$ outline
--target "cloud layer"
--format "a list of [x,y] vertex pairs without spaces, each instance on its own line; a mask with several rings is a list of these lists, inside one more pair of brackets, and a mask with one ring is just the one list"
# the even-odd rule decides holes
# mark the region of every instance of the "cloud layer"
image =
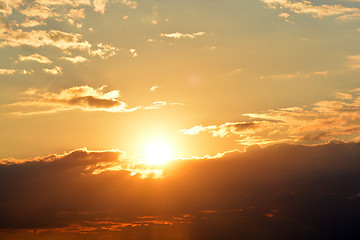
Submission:
[[339,237],[359,236],[357,225],[359,221],[360,143],[335,141],[323,145],[309,146],[280,144],[265,148],[251,147],[245,152],[233,151],[211,158],[177,160],[164,167],[162,178],[141,178],[140,174],[133,174],[123,167],[134,163],[127,159],[124,153],[117,151],[90,151],[83,149],[60,155],[52,155],[26,160],[2,160],[0,167],[0,189],[2,193],[0,200],[0,224],[2,240],[15,235],[20,239],[59,237],[63,239],[81,239],[86,231],[88,239],[99,239],[105,236],[109,239],[158,239],[167,236],[178,236],[173,239],[285,239],[335,239]]

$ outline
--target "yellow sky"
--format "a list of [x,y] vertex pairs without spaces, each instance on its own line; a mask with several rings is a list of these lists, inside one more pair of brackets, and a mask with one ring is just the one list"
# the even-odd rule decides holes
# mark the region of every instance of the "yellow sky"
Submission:
[[289,142],[310,144],[324,142],[334,138],[349,140],[358,136],[359,130],[359,37],[360,6],[358,1],[319,2],[271,0],[211,2],[197,1],[89,1],[19,0],[1,2],[0,62],[1,116],[0,158],[23,158],[62,152],[84,147],[95,150],[118,149],[136,157],[141,156],[148,143],[159,139],[171,143],[175,157],[185,157],[211,155],[256,144],[265,145],[280,142]]

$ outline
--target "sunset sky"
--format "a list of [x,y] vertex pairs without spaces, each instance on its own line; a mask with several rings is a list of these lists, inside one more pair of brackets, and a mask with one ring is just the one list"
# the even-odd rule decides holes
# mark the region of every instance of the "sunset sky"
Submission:
[[329,239],[353,234],[360,216],[360,0],[192,0],[0,0],[0,239],[11,240],[44,239],[152,239],[157,240],[250,239]]

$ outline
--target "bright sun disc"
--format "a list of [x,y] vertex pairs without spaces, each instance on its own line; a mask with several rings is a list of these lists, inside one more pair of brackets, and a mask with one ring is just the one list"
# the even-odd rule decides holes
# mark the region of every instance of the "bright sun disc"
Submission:
[[151,142],[147,147],[145,153],[145,157],[146,163],[151,164],[161,164],[165,163],[171,159],[171,153],[169,148],[166,143],[160,142]]

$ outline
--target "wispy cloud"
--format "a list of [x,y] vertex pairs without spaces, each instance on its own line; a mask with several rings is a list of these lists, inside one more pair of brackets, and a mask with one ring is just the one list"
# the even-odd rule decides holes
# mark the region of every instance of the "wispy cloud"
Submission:
[[20,29],[14,30],[4,28],[0,28],[0,39],[3,40],[0,44],[0,48],[7,46],[15,47],[24,46],[29,46],[37,48],[44,46],[53,46],[60,49],[76,49],[83,50],[91,48],[91,44],[87,41],[80,41],[81,35],[72,33],[55,30],[46,31],[40,30],[24,31]]
[[16,73],[25,74],[30,74],[34,71],[32,70],[27,70],[21,69],[23,70],[9,69],[0,69],[0,75],[12,75]]
[[161,33],[160,36],[162,37],[178,39],[183,38],[194,38],[196,37],[205,35],[207,33],[203,32],[187,33],[182,33],[176,32],[174,33]]
[[[24,92],[25,100],[6,105],[5,107],[17,109],[11,112],[12,114],[21,115],[48,114],[63,111],[77,109],[85,111],[121,112],[131,112],[142,109],[149,110],[161,109],[167,106],[173,106],[184,105],[180,103],[174,103],[162,101],[158,101],[154,102],[148,106],[138,106],[129,108],[125,102],[119,99],[120,97],[120,90],[115,90],[107,92],[105,91],[106,85],[99,88],[94,88],[86,85],[84,86],[77,86],[61,90],[58,92],[50,92],[43,90],[35,89],[31,88]],[[56,70],[50,68],[48,71]]]
[[17,72],[16,71],[15,69],[14,69],[0,69],[0,75],[11,75]]
[[340,138],[346,138],[360,133],[360,98],[356,92],[350,91],[346,93],[339,92],[335,94],[338,100],[315,102],[312,106],[306,107],[298,107],[282,108],[275,110],[271,110],[266,113],[252,113],[244,114],[244,116],[249,117],[251,121],[243,122],[230,122],[219,125],[203,126],[201,125],[186,129],[179,130],[184,134],[195,135],[205,132],[212,134],[213,137],[235,137],[238,142],[245,145],[260,144],[266,144],[280,142],[297,142],[312,143],[327,140],[335,137]]
[[58,66],[53,67],[55,68],[49,69],[47,68],[43,69],[43,71],[52,75],[58,75],[62,74],[62,68]]
[[77,63],[81,63],[86,61],[89,60],[84,57],[80,56],[75,56],[77,57],[62,57],[62,59],[69,61],[75,64]]
[[313,5],[311,1],[307,1],[303,0],[299,1],[283,0],[260,0],[264,3],[269,7],[273,9],[287,9],[292,12],[299,14],[307,14],[320,19],[327,16],[335,16],[342,15],[343,19],[348,14],[352,15],[355,14],[360,14],[360,9],[354,8],[345,7],[339,4],[329,5],[325,4],[317,5]]
[[360,69],[360,55],[351,55],[353,56],[348,56],[347,59],[348,59],[348,63],[347,63],[350,68],[355,69]]
[[41,63],[47,64],[51,64],[52,62],[51,60],[46,57],[39,54],[35,54],[37,53],[30,55],[27,56],[19,55],[19,61],[35,61]]

